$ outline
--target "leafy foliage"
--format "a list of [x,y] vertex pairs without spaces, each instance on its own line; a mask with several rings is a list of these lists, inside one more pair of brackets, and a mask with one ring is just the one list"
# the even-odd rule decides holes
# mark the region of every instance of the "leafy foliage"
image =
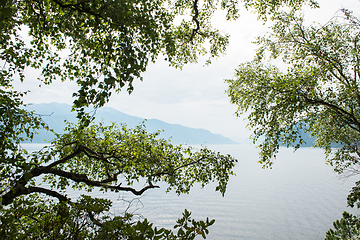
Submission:
[[[204,148],[196,152],[192,147],[174,146],[164,139],[157,138],[159,132],[150,134],[146,132],[143,126],[128,130],[124,124],[120,127],[114,124],[110,126],[96,125],[91,125],[86,128],[69,124],[66,134],[58,135],[51,145],[32,153],[24,151],[19,152],[19,158],[24,160],[21,167],[9,171],[9,162],[4,162],[0,174],[9,184],[1,186],[1,199],[3,207],[0,216],[2,224],[1,231],[7,237],[21,233],[17,237],[21,238],[21,234],[32,233],[34,237],[47,238],[58,238],[61,234],[65,239],[67,235],[79,238],[97,238],[99,234],[112,235],[116,238],[133,239],[124,236],[142,236],[148,239],[158,239],[165,236],[169,239],[192,239],[199,234],[204,237],[208,232],[207,227],[213,224],[213,221],[202,222],[193,220],[189,226],[190,213],[185,212],[183,221],[178,223],[179,230],[177,235],[165,229],[158,232],[145,220],[141,222],[135,222],[132,215],[110,217],[107,213],[112,201],[84,196],[74,202],[66,196],[66,189],[69,185],[75,189],[85,189],[90,192],[95,188],[101,191],[129,191],[136,195],[140,195],[148,189],[159,188],[156,183],[160,181],[168,183],[168,191],[174,189],[179,194],[189,192],[194,183],[200,183],[203,187],[210,182],[218,182],[216,189],[224,195],[229,176],[233,174],[232,169],[237,160],[228,155],[227,157]],[[132,187],[132,183],[145,180],[147,185],[138,190]],[[58,202],[44,200],[41,194],[58,199]],[[41,177],[47,187],[39,186],[39,181],[34,180]],[[56,224],[51,232],[45,230],[50,227],[49,223]],[[123,221],[124,216],[128,222]]]
[[[302,17],[297,16],[294,12],[288,13],[279,13],[276,17],[276,22],[273,27],[273,33],[267,36],[258,38],[257,42],[261,45],[254,60],[240,65],[236,71],[236,79],[226,81],[230,85],[227,91],[232,103],[238,105],[237,115],[248,112],[249,127],[254,129],[253,140],[264,139],[259,146],[261,150],[259,162],[265,167],[272,167],[272,157],[276,157],[280,145],[293,146],[297,149],[304,143],[300,132],[306,131],[312,136],[316,136],[315,146],[324,148],[327,157],[327,161],[337,173],[358,174],[360,155],[359,149],[360,135],[360,87],[359,56],[360,22],[350,11],[343,9],[337,16],[323,26],[304,26]],[[359,218],[344,212],[344,218],[333,224],[337,230],[342,229],[352,236],[357,236],[358,232],[349,232],[346,226],[350,225],[357,230]],[[283,72],[277,67],[266,62],[268,52],[272,59],[281,58],[287,70]],[[358,183],[348,198],[348,205],[354,208],[354,203],[359,200]],[[329,239],[341,239],[335,237],[338,232],[329,231],[328,235]],[[332,148],[335,143],[338,147]]]
[[[120,91],[125,85],[130,94],[133,90],[133,80],[140,78],[150,61],[155,61],[160,53],[168,60],[170,65],[180,67],[185,63],[196,62],[199,55],[209,54],[211,58],[223,53],[228,42],[228,36],[220,34],[218,30],[211,28],[210,19],[218,5],[218,1],[206,1],[201,6],[195,1],[176,1],[172,3],[162,0],[145,0],[137,2],[117,0],[109,1],[96,0],[88,1],[53,0],[40,1],[26,0],[7,0],[1,3],[0,12],[1,26],[0,30],[1,46],[0,60],[6,62],[7,66],[1,73],[1,82],[9,83],[16,74],[22,82],[25,78],[23,73],[26,68],[42,69],[39,79],[45,84],[49,84],[56,79],[76,81],[79,87],[78,92],[74,93],[74,106],[82,112],[83,108],[92,104],[96,107],[102,107],[108,100],[113,90]],[[224,1],[220,8],[228,10],[228,19],[237,19],[237,12],[235,2],[226,5]],[[179,25],[174,24],[175,17],[191,12],[195,14],[193,18],[189,20],[184,18]],[[205,47],[204,42],[209,42],[209,48]],[[197,23],[194,29],[193,22]],[[24,36],[27,32],[29,37]]]
[[[239,115],[249,110],[249,126],[254,128],[253,141],[258,140],[260,136],[265,136],[264,142],[260,146],[262,152],[261,162],[268,166],[272,165],[270,159],[279,150],[279,142],[289,146],[294,144],[296,148],[303,142],[299,134],[301,128],[317,137],[316,146],[325,148],[326,152],[330,158],[331,143],[337,143],[342,146],[329,161],[340,174],[347,167],[357,163],[359,155],[357,150],[360,130],[359,93],[358,48],[359,28],[358,20],[348,12],[344,10],[344,17],[347,22],[342,24],[334,20],[323,26],[317,27],[311,26],[307,28],[302,25],[302,19],[292,14],[278,15],[278,21],[273,28],[274,33],[268,37],[259,38],[258,43],[262,45],[255,60],[240,65],[237,71],[235,80],[226,80],[229,84],[228,94],[231,98],[231,102],[239,106],[237,113]],[[264,63],[265,50],[270,50],[272,58],[281,57],[288,68],[284,74],[279,68]]]
[[13,179],[19,179],[23,173],[31,168],[32,162],[27,159],[28,152],[20,147],[20,143],[26,139],[31,140],[38,129],[47,127],[36,114],[27,111],[22,108],[24,105],[20,98],[24,95],[23,94],[15,91],[9,91],[0,89],[0,126],[2,130],[0,132],[0,179],[1,177],[0,196],[13,185]]
[[333,225],[334,225],[335,230],[331,229],[326,233],[326,240],[330,240],[351,239],[359,239],[360,235],[359,233],[360,225],[360,219],[354,215],[350,214],[345,211],[343,214],[343,218],[339,220],[336,220]]
[[[107,102],[113,91],[119,91],[126,86],[129,93],[133,91],[133,81],[141,78],[141,74],[145,72],[149,61],[154,62],[161,54],[172,66],[181,67],[187,63],[197,62],[199,55],[207,55],[211,58],[217,57],[224,52],[228,43],[228,35],[223,35],[211,26],[211,19],[216,9],[220,8],[227,12],[226,18],[230,20],[238,17],[239,2],[235,0],[198,1],[188,0],[177,0],[172,2],[163,0],[143,0],[138,2],[118,0],[107,1],[99,0],[83,1],[61,0],[3,0],[0,6],[0,18],[1,22],[0,33],[0,60],[7,63],[6,68],[1,71],[0,82],[9,84],[14,76],[18,76],[22,82],[25,78],[24,71],[27,68],[41,69],[40,79],[44,84],[49,84],[56,79],[76,81],[80,89],[75,94],[74,107],[83,113],[83,108],[92,104],[96,107],[101,107]],[[277,1],[270,4],[266,1],[243,1],[247,8],[253,7],[263,16],[269,13],[273,14],[281,5],[287,5],[291,7],[300,6],[305,0],[296,1]],[[25,31],[29,36],[25,37]]]
[[244,4],[244,7],[249,10],[250,9],[254,9],[257,14],[258,12],[258,18],[259,18],[266,21],[269,17],[271,20],[275,20],[278,15],[282,10],[284,6],[290,7],[289,8],[293,11],[295,11],[300,10],[304,3],[307,3],[310,7],[314,8],[318,8],[319,4],[314,0],[285,0],[279,1],[257,0],[243,0]]
[[21,239],[25,238],[34,239],[136,239],[169,239],[178,240],[182,239],[189,240],[201,235],[204,239],[209,232],[207,228],[213,224],[216,220],[196,221],[190,218],[191,214],[185,209],[183,217],[178,220],[174,228],[178,229],[176,233],[170,230],[163,228],[159,229],[155,227],[145,219],[141,221],[135,221],[131,213],[126,213],[122,216],[113,216],[109,211],[111,205],[111,201],[106,199],[93,198],[83,195],[74,203],[57,202],[51,201],[35,195],[30,198],[19,198],[14,201],[12,208],[2,209],[0,217],[2,224],[0,231],[0,237],[8,239]]

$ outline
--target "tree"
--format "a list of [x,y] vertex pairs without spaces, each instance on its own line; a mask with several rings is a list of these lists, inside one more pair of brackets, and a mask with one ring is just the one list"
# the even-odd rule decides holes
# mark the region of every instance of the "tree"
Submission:
[[[129,93],[133,90],[133,79],[141,79],[141,74],[145,72],[149,61],[154,62],[160,54],[168,60],[170,65],[180,67],[186,63],[197,62],[198,56],[208,54],[212,57],[216,57],[223,53],[228,42],[228,36],[220,34],[218,30],[212,28],[210,22],[211,17],[218,6],[218,0],[213,4],[207,1],[200,7],[198,1],[178,1],[171,3],[162,0],[156,1],[142,1],[136,2],[115,0],[111,1],[95,0],[88,1],[48,0],[44,1],[22,0],[6,0],[0,5],[1,35],[1,60],[7,64],[1,75],[3,84],[8,84],[15,75],[23,81],[25,77],[23,71],[29,67],[42,70],[39,80],[45,84],[49,84],[56,79],[76,81],[79,86],[78,92],[74,93],[74,106],[81,113],[81,109],[90,105],[101,107],[108,101],[112,91],[119,91],[126,86]],[[221,8],[227,10],[229,19],[237,19],[237,9],[234,1],[221,3]],[[178,26],[174,24],[175,17],[187,14],[193,17],[189,19],[184,18]],[[30,41],[26,41],[24,30],[29,34]],[[207,41],[209,47],[204,47]]]
[[[179,194],[189,192],[194,183],[199,183],[203,186],[212,181],[218,181],[216,190],[224,194],[227,182],[237,161],[230,156],[224,156],[204,148],[196,152],[190,147],[174,146],[163,139],[157,139],[158,133],[147,134],[143,126],[139,126],[134,129],[127,129],[125,125],[120,128],[114,124],[110,126],[100,124],[81,128],[69,125],[64,134],[58,135],[51,145],[33,153],[29,153],[23,149],[19,148],[12,150],[12,155],[4,154],[7,162],[3,161],[1,175],[2,182],[1,191],[1,199],[2,203],[0,217],[2,223],[0,231],[0,235],[7,238],[20,238],[26,236],[33,238],[74,238],[78,239],[93,238],[103,238],[100,236],[111,236],[115,239],[132,239],[136,236],[142,236],[147,239],[170,238],[172,236],[177,239],[192,239],[197,235],[204,235],[208,233],[207,227],[212,225],[214,221],[192,221],[189,227],[190,213],[186,211],[178,223],[179,230],[176,236],[168,230],[162,229],[158,230],[145,220],[136,223],[129,212],[122,216],[110,217],[109,211],[111,200],[94,198],[84,195],[75,201],[66,196],[66,188],[70,186],[74,189],[86,189],[89,193],[95,188],[105,191],[129,191],[136,195],[140,195],[148,189],[158,188],[156,183],[160,181],[168,183],[168,191],[174,189]],[[146,181],[146,186],[138,190],[132,187],[133,181]],[[42,181],[46,183],[46,187],[40,187],[36,177],[42,177]],[[59,200],[57,202],[44,198],[42,194]]]
[[[230,156],[224,156],[204,148],[196,151],[188,147],[174,146],[167,141],[157,138],[157,133],[146,133],[142,126],[132,129],[117,125],[108,126],[91,124],[93,117],[84,112],[87,107],[99,108],[108,101],[112,93],[125,88],[130,94],[133,90],[133,81],[140,78],[149,63],[160,57],[166,58],[170,66],[181,67],[187,63],[197,62],[199,55],[209,55],[209,60],[223,53],[228,43],[228,35],[223,35],[211,26],[211,18],[218,7],[227,11],[227,20],[238,18],[238,1],[216,1],[180,0],[172,2],[159,0],[130,1],[116,0],[5,0],[0,3],[0,61],[3,66],[0,72],[0,125],[2,130],[0,134],[0,177],[2,183],[0,187],[0,202],[1,238],[70,238],[83,239],[100,238],[125,239],[192,239],[198,235],[205,237],[214,221],[192,221],[187,210],[174,226],[179,229],[176,233],[166,229],[158,229],[146,220],[138,221],[129,213],[119,216],[112,216],[109,212],[111,202],[106,199],[99,199],[84,195],[76,199],[70,199],[66,194],[66,188],[70,186],[79,189],[109,191],[129,191],[137,195],[156,187],[157,182],[164,181],[179,194],[188,192],[194,183],[206,184],[213,181],[218,181],[217,190],[224,194],[231,169],[237,161]],[[25,69],[39,69],[39,84],[50,84],[56,80],[77,82],[79,90],[73,93],[74,101],[73,110],[78,111],[79,125],[69,124],[64,134],[58,134],[48,147],[31,154],[21,147],[21,141],[31,140],[40,128],[51,130],[37,113],[27,111],[21,98],[24,94],[13,89],[13,80],[26,81]],[[244,0],[245,8],[255,8],[263,18],[276,12],[283,4],[296,8],[304,2],[313,2],[304,0],[288,1],[274,1]],[[143,179],[148,184],[142,189],[132,188],[132,182]],[[45,182],[45,187],[39,185],[40,180]]]
[[[190,147],[182,146],[174,146],[164,139],[157,138],[159,133],[147,133],[142,125],[130,130],[124,125],[120,127],[114,124],[110,126],[103,125],[75,126],[69,123],[65,133],[57,135],[50,145],[31,154],[21,147],[21,142],[26,139],[31,139],[39,128],[47,128],[46,124],[34,113],[22,109],[23,104],[18,95],[2,92],[0,99],[1,130],[0,173],[1,182],[0,191],[0,237],[6,239],[21,239],[25,237],[33,239],[101,239],[105,238],[116,239],[193,239],[198,235],[205,237],[214,220],[196,221],[191,219],[191,214],[186,210],[175,226],[180,229],[175,234],[171,230],[154,228],[146,219],[139,221],[129,212],[113,217],[110,211],[112,202],[107,199],[94,198],[86,195],[74,200],[69,198],[66,193],[69,187],[79,190],[86,189],[89,193],[96,188],[102,191],[129,191],[138,196],[147,190],[158,187],[157,182],[167,182],[169,186],[167,190],[175,189],[178,194],[189,192],[194,183],[199,183],[203,186],[214,181],[219,183],[216,190],[224,194],[229,176],[233,174],[231,169],[238,161],[230,156],[224,156],[204,148],[196,151]],[[144,180],[147,185],[140,189],[132,187],[133,182]],[[46,186],[40,186],[42,181]]]
[[[276,157],[280,145],[293,146],[296,150],[304,141],[300,133],[305,132],[316,137],[315,146],[325,149],[327,163],[331,165],[337,173],[358,173],[360,154],[359,150],[360,136],[360,87],[359,56],[360,22],[350,11],[343,9],[326,24],[321,26],[304,26],[303,19],[294,13],[280,13],[276,18],[276,22],[272,28],[273,32],[269,35],[258,39],[257,43],[261,45],[254,60],[240,65],[236,71],[236,78],[232,80],[227,80],[229,87],[227,91],[232,103],[238,105],[237,115],[248,112],[249,126],[254,129],[252,137],[254,141],[263,140],[259,146],[261,150],[259,162],[265,167],[272,167],[272,157]],[[353,223],[351,227],[358,230],[352,232],[352,237],[358,237],[359,218],[345,213],[342,222]],[[359,202],[359,182],[357,182],[348,198],[348,204],[352,207]],[[277,67],[266,62],[268,51],[272,59],[281,58],[283,62],[282,69],[288,68],[282,71]],[[328,239],[339,239],[330,231],[327,235]],[[342,224],[333,224],[337,228]]]

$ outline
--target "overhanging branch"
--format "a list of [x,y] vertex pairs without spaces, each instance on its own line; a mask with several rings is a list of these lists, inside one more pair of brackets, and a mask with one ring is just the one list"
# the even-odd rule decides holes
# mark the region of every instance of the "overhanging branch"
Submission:
[[200,23],[198,19],[199,14],[198,5],[198,0],[194,0],[193,7],[194,13],[194,17],[193,15],[192,21],[194,21],[196,25],[196,28],[192,29],[192,33],[189,37],[189,42],[192,42],[196,34],[202,34],[199,32],[200,28]]
[[62,1],[56,0],[51,0],[54,2],[62,8],[64,9],[68,8],[69,9],[75,10],[79,12],[89,14],[97,18],[100,18],[106,20],[102,15],[91,10],[89,6],[88,6],[83,2],[72,4],[67,4],[60,2]]
[[[303,96],[308,103],[316,105],[321,105],[329,108],[335,111],[341,115],[346,119],[347,119],[347,123],[350,127],[359,132],[360,132],[360,123],[356,118],[354,115],[339,107],[335,105],[320,99],[311,99],[306,96],[306,94],[303,94]],[[353,124],[356,126],[356,128],[350,125]]]
[[70,172],[68,172],[58,169],[47,169],[46,173],[50,173],[55,175],[58,176],[67,178],[79,183],[84,183],[88,185],[88,186],[101,187],[109,189],[111,189],[119,191],[129,191],[133,193],[135,195],[140,195],[147,190],[153,188],[159,188],[159,186],[152,185],[150,181],[148,186],[143,187],[141,190],[137,190],[131,187],[122,187],[121,184],[117,186],[111,185],[106,184],[106,183],[111,181],[112,180],[117,180],[117,178],[102,180],[103,181],[90,180],[87,175]]
[[18,185],[13,189],[9,191],[9,192],[2,196],[2,200],[1,204],[6,206],[13,202],[14,199],[19,196],[34,193],[43,193],[49,196],[51,196],[56,198],[61,202],[68,202],[71,200],[70,199],[63,195],[55,191],[39,187],[32,186],[27,188],[21,187],[23,186]]

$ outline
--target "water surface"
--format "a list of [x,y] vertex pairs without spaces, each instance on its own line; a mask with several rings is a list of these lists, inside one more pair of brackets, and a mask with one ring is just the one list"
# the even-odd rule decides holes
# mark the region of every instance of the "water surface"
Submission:
[[[134,200],[132,206],[127,211],[142,215],[152,221],[156,226],[171,228],[182,213],[185,208],[192,212],[192,216],[196,219],[216,219],[215,224],[209,228],[210,232],[208,239],[270,239],[298,240],[317,239],[324,239],[326,231],[331,228],[334,220],[341,218],[342,211],[359,212],[346,208],[346,198],[354,183],[358,178],[354,177],[347,180],[341,179],[324,161],[325,157],[321,149],[303,148],[294,153],[291,149],[282,148],[275,161],[273,169],[262,169],[258,162],[258,150],[252,145],[211,145],[210,148],[224,154],[228,153],[240,160],[234,170],[238,174],[230,179],[225,197],[214,191],[215,183],[203,188],[195,185],[190,194],[178,196],[173,192],[165,193],[166,185],[161,185],[161,189],[150,189],[142,196],[138,200]],[[114,201],[113,213],[123,213],[128,206],[128,202],[135,198],[131,193],[95,193],[95,197],[108,197]],[[69,196],[76,196],[79,192],[70,192]]]

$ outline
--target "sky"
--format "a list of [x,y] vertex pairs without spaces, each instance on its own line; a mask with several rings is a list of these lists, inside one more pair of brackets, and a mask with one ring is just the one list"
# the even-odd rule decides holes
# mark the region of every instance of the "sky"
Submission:
[[[148,67],[148,71],[143,76],[145,80],[135,82],[133,94],[129,95],[125,90],[116,95],[114,93],[106,107],[111,107],[127,114],[148,119],[158,119],[173,124],[180,124],[187,127],[207,129],[213,133],[220,134],[239,142],[245,142],[252,132],[246,128],[246,117],[239,118],[234,115],[237,107],[231,104],[225,92],[227,85],[223,80],[232,78],[238,64],[253,60],[257,46],[251,42],[258,36],[262,36],[269,30],[258,20],[256,15],[241,9],[238,21],[226,22],[222,16],[216,16],[212,25],[221,31],[231,35],[230,44],[225,55],[213,60],[211,66],[204,66],[206,58],[200,59],[198,64],[187,65],[181,70],[168,67],[167,63],[160,60]],[[28,90],[32,91],[24,98],[26,103],[46,103],[55,102],[72,104],[73,100],[71,94],[78,89],[74,82],[55,82],[49,86],[44,86],[40,88],[35,76],[27,76],[24,83],[15,83],[16,90]],[[360,0],[319,0],[320,9],[312,10],[308,9],[304,10],[305,21],[314,22],[326,23],[340,8],[347,8],[354,11],[355,15],[360,15]]]

